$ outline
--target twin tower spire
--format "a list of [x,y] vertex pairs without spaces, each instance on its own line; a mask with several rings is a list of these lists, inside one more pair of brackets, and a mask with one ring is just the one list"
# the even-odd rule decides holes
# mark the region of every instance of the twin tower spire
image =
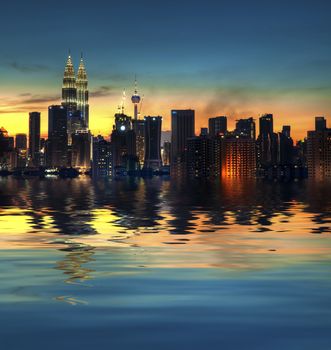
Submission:
[[69,54],[65,68],[62,89],[62,105],[67,107],[68,113],[71,114],[80,111],[82,118],[86,128],[89,129],[89,106],[88,101],[89,97],[88,90],[88,82],[87,75],[82,54],[81,57],[80,62],[77,74],[76,76],[70,53]]

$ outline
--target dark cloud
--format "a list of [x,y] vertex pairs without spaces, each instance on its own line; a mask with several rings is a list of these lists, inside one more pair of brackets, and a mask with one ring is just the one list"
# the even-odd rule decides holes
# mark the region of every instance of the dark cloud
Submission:
[[46,96],[40,95],[28,95],[27,98],[20,101],[21,104],[40,104],[44,103],[49,102],[59,101],[59,95],[44,95]]
[[[114,93],[115,88],[112,86],[101,86],[95,90],[90,92],[90,96],[96,98],[100,97],[111,96],[115,94],[115,91]],[[117,92],[116,93],[117,95]]]
[[50,70],[50,69],[48,66],[40,64],[22,64],[16,61],[13,61],[8,63],[8,66],[15,70],[20,72],[23,73],[31,73],[42,72]]

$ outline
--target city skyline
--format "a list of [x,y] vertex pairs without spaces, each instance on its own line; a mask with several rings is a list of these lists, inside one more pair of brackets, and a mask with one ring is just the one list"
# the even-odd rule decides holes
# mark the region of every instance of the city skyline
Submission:
[[[256,119],[264,113],[273,113],[275,117],[275,129],[279,130],[290,119],[295,140],[304,138],[307,130],[313,130],[313,118],[319,115],[330,116],[331,106],[331,60],[331,47],[327,33],[330,4],[320,1],[311,4],[307,1],[273,5],[253,1],[248,5],[241,1],[232,4],[221,2],[212,2],[205,6],[196,1],[176,3],[172,2],[157,6],[145,0],[133,9],[134,3],[129,1],[125,4],[101,1],[90,5],[78,6],[61,2],[45,8],[39,0],[20,6],[19,22],[13,27],[8,21],[16,12],[15,3],[3,5],[1,27],[3,34],[3,51],[0,56],[0,72],[2,79],[0,109],[0,123],[12,134],[27,132],[28,112],[41,111],[42,135],[47,133],[47,107],[60,101],[60,89],[63,67],[70,47],[76,71],[82,50],[89,77],[92,133],[108,135],[124,88],[130,96],[134,89],[134,78],[137,73],[140,93],[144,95],[142,115],[163,115],[163,130],[170,130],[170,110],[191,108],[196,111],[196,132],[207,123],[207,119],[219,115],[228,115],[230,130],[234,127],[235,119],[252,117]],[[72,20],[72,13],[88,23],[79,30],[66,30]],[[23,30],[26,40],[19,45],[15,39]],[[34,22],[29,19],[38,9],[39,21]],[[131,103],[127,99],[127,114],[133,115]],[[56,24],[56,16],[61,14],[61,24]],[[185,17],[192,19],[188,25],[183,23]]]

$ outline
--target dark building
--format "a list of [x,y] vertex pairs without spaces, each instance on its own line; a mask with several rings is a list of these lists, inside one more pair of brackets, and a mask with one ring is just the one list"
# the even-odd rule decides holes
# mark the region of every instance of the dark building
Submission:
[[317,116],[319,117],[315,117],[315,131],[323,131],[327,128],[326,125],[326,119],[322,116]]
[[17,158],[16,167],[21,168],[25,168],[27,164],[27,135],[25,134],[16,134],[15,141],[15,148],[17,156]]
[[122,113],[115,114],[115,123],[113,131],[110,137],[111,138],[112,152],[112,157],[113,175],[120,175],[124,172],[130,172],[138,170],[139,166],[138,158],[136,154],[136,136],[134,131],[132,128],[131,118]]
[[135,133],[136,139],[136,154],[138,158],[140,166],[141,167],[143,167],[145,154],[145,121],[142,119],[134,119],[136,120],[132,120],[133,125],[133,129]]
[[67,127],[68,137],[68,144],[71,145],[72,143],[72,135],[78,132],[86,131],[85,123],[83,117],[82,112],[80,111],[76,111],[68,114],[68,123]]
[[112,154],[111,152],[112,148],[111,143],[106,141],[103,137],[100,136],[93,138],[92,167],[92,175],[94,178],[101,177],[112,177]]
[[259,120],[260,128],[260,133],[258,137],[256,145],[257,147],[257,156],[258,168],[265,169],[273,165],[276,165],[278,160],[277,151],[278,153],[278,138],[277,134],[273,132],[273,114],[267,114],[262,116]]
[[308,131],[307,144],[307,157],[308,173],[309,177],[320,180],[331,177],[331,129],[326,129],[326,122],[325,118],[317,120],[318,116],[315,120],[316,121],[315,125],[316,131]]
[[227,117],[225,116],[218,116],[220,117],[209,118],[209,126],[208,124],[209,130],[209,134],[211,137],[220,135],[224,135],[227,131]]
[[186,160],[187,172],[188,177],[193,178],[206,178],[219,177],[221,173],[221,139],[218,137],[210,137],[203,135],[188,139],[187,142]]
[[40,113],[38,112],[33,112],[29,113],[29,147],[28,152],[29,164],[33,167],[39,167],[40,165]]
[[165,141],[163,144],[162,161],[164,166],[170,166],[171,160],[171,143],[169,141]]
[[235,133],[240,136],[243,137],[249,137],[254,140],[256,139],[256,129],[255,122],[253,118],[248,118],[246,119],[241,119],[237,120],[236,125]]
[[17,163],[17,160],[16,151],[14,148],[14,137],[9,136],[7,130],[2,127],[0,129],[0,170],[11,170],[15,168]]
[[171,134],[171,171],[173,175],[181,175],[182,171],[185,171],[185,152],[187,144],[187,139],[194,137],[195,123],[195,114],[194,110],[171,110],[171,123],[172,127]]
[[284,125],[282,129],[282,134],[287,137],[291,137],[291,127],[288,125]]
[[161,135],[162,121],[162,117],[158,116],[148,116],[144,118],[145,122],[145,152],[144,167],[145,169],[160,170],[162,166],[161,151]]
[[278,139],[277,142],[278,149],[277,152],[277,165],[284,165],[289,166],[293,165],[294,161],[294,147],[292,138],[290,136],[290,126],[283,126],[282,132],[277,134]]
[[86,170],[90,168],[91,154],[91,134],[86,131],[78,131],[74,134],[72,134],[71,166],[75,168],[81,168]]
[[67,122],[67,111],[65,107],[61,105],[53,105],[48,108],[48,137],[46,151],[46,163],[47,167],[57,168],[68,167],[68,145]]

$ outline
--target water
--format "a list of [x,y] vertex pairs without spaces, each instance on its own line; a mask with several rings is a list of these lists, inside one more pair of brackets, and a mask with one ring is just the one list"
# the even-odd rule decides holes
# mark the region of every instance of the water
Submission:
[[0,178],[0,329],[1,349],[175,349],[308,349],[329,350],[331,342],[331,237],[331,184],[315,184],[307,181],[289,184],[231,181],[220,184],[180,183],[155,178],[150,180],[92,181],[88,178],[69,180]]

